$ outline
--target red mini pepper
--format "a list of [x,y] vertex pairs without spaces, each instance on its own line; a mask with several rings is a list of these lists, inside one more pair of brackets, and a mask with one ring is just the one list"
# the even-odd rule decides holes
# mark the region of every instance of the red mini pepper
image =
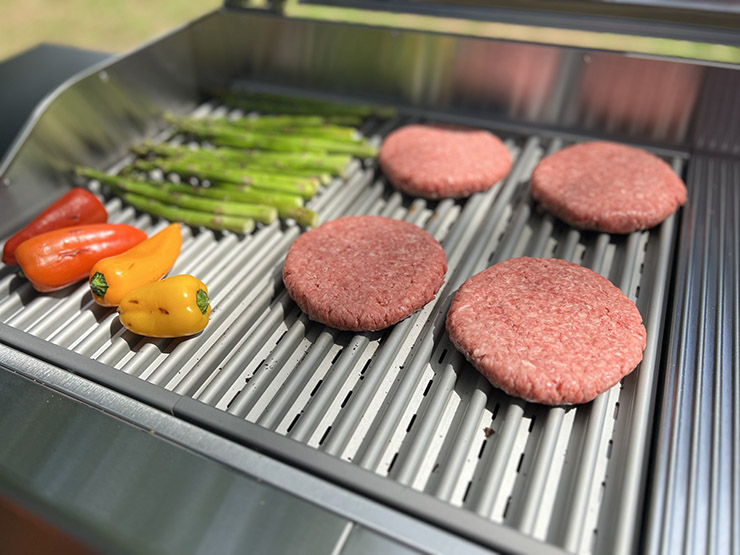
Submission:
[[37,235],[53,230],[76,225],[102,223],[107,222],[107,213],[104,207],[95,195],[83,188],[78,187],[71,190],[41,212],[27,225],[6,241],[3,250],[2,261],[6,264],[12,265],[18,263],[15,254],[17,247],[26,240]]
[[91,224],[63,228],[38,235],[21,243],[16,250],[16,257],[25,275],[31,282],[37,291],[46,292],[58,290],[88,277],[93,266],[101,259],[122,253],[141,242],[147,237],[145,232],[127,224]]

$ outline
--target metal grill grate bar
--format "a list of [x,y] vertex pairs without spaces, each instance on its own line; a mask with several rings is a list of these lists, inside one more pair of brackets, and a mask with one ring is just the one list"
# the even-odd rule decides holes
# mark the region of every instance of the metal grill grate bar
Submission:
[[[397,480],[404,484],[410,484],[415,479],[431,437],[442,417],[442,412],[452,392],[457,376],[457,370],[464,361],[449,340],[444,340],[438,349],[444,358],[445,353],[452,353],[447,359],[442,372],[442,385],[436,388],[431,396],[429,406],[424,413],[422,422],[410,448],[403,458],[404,462],[396,476]],[[512,254],[515,241],[519,236],[529,214],[529,210],[518,210],[519,217],[514,219],[511,233],[502,241],[490,262],[493,263]],[[457,286],[471,275],[476,273],[485,267],[482,261],[490,260],[488,256],[481,256],[489,250],[482,251],[483,243],[481,240],[476,246],[474,253],[466,259],[470,262],[461,272],[457,279]],[[460,444],[452,448],[450,452],[461,457],[466,453],[465,448],[472,440],[463,436],[460,440]],[[504,203],[513,196],[514,189],[520,187],[522,180],[528,176],[516,175],[512,180],[512,190],[508,195],[502,192]],[[486,385],[484,389],[477,389],[479,399],[487,398],[490,387]],[[485,229],[479,234],[484,237],[498,236],[492,229]],[[497,222],[499,218],[492,217],[487,222],[487,227],[491,227],[491,222]],[[450,474],[446,488],[450,490],[449,482],[453,479]],[[500,212],[505,204],[500,203],[497,208]],[[469,417],[475,421],[475,416]],[[483,385],[488,383],[482,380]]]
[[[577,478],[572,488],[572,497],[568,507],[564,512],[569,512],[572,516],[566,529],[566,533],[563,544],[567,550],[575,552],[579,550],[579,545],[582,539],[586,508],[591,491],[594,486],[593,474],[595,470],[597,457],[602,443],[600,439],[604,429],[608,408],[614,406],[614,401],[609,402],[611,395],[607,393],[598,397],[589,407],[588,422],[583,444],[580,460],[580,466],[576,474]],[[617,284],[625,294],[630,295],[635,261],[642,233],[635,232],[629,236],[627,247],[626,262],[621,273],[621,277]]]
[[[495,201],[490,218],[484,221],[483,226],[478,235],[479,239],[468,248],[460,267],[448,272],[447,284],[439,295],[440,299],[447,298],[430,323],[432,329],[441,330],[437,333],[428,331],[422,332],[422,339],[411,360],[407,359],[404,363],[403,379],[395,391],[387,409],[379,416],[380,420],[366,446],[356,459],[357,463],[366,468],[375,470],[383,448],[385,447],[394,428],[398,426],[403,409],[407,406],[412,393],[417,389],[422,370],[428,362],[435,343],[439,342],[438,338],[444,328],[444,320],[452,293],[471,273],[470,267],[480,260],[480,252],[489,238],[495,236],[491,228],[501,224],[498,216],[503,210],[522,178],[522,168],[534,151],[534,140],[529,147],[517,161],[515,166]],[[402,469],[396,479],[402,483],[410,483]],[[454,379],[445,372],[443,379],[453,384]],[[404,460],[412,464],[413,456],[408,453]],[[424,421],[430,422],[436,420],[434,416],[427,416]],[[477,199],[469,201],[475,203]],[[464,222],[462,216],[459,221]]]
[[[391,368],[394,360],[404,341],[409,341],[409,335],[415,327],[416,322],[422,322],[436,305],[434,301],[416,314],[395,326],[384,343],[383,349],[373,360],[371,369],[359,395],[353,396],[351,404],[342,414],[341,420],[337,423],[323,449],[332,454],[339,454],[346,446],[348,439],[361,415],[366,412],[369,402],[375,395],[376,390]],[[492,196],[492,191],[484,195],[476,196],[467,203],[449,236],[443,240],[443,246],[448,254],[448,277],[454,271],[462,252],[455,256],[458,251],[457,246],[462,239],[464,232],[469,229],[468,224],[469,219],[480,218]],[[438,294],[437,299],[444,298],[444,290]],[[376,367],[380,371],[373,371]],[[417,333],[422,330],[415,329]]]
[[[541,508],[541,503],[546,485],[547,470],[553,466],[554,462],[555,450],[562,428],[565,409],[558,407],[548,410],[545,416],[546,421],[536,450],[533,454],[535,462],[532,471],[533,477],[529,487],[523,496],[523,507],[518,510],[516,506],[512,507],[513,511],[512,520],[517,521],[516,513],[521,511],[518,528],[526,533],[532,533],[537,515],[537,511]],[[599,273],[603,273],[603,268],[606,250],[609,242],[609,235],[602,234],[596,239],[592,263],[588,267]],[[570,231],[563,254],[563,258],[573,261],[577,240]],[[597,404],[605,397],[603,396],[593,404],[595,410]],[[592,445],[596,443],[596,439],[591,441]]]

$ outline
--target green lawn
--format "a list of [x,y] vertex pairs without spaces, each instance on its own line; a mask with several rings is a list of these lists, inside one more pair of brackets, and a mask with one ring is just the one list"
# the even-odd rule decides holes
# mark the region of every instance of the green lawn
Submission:
[[40,43],[53,43],[114,53],[125,52],[203,14],[219,8],[224,2],[217,0],[2,0],[2,15],[0,19],[0,61],[9,58]]
[[[0,61],[43,42],[60,44],[115,53],[125,52],[203,14],[217,9],[224,3],[220,0],[0,0],[3,10],[0,20]],[[317,17],[323,19],[337,19],[375,25],[386,25],[467,34],[477,36],[619,51],[626,49],[639,53],[709,60],[719,62],[740,63],[740,47],[717,44],[696,43],[679,40],[629,36],[573,30],[557,29],[492,22],[445,19],[409,14],[394,14],[347,9],[340,9],[298,4],[297,0],[287,0],[287,14],[299,17]]]

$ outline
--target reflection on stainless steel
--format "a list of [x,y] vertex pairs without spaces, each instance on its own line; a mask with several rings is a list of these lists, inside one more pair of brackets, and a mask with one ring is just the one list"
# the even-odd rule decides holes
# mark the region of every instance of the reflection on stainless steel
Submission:
[[696,123],[693,127],[691,140],[696,150],[733,156],[740,156],[740,92],[740,71],[710,71],[705,79],[701,97],[701,101],[697,107]]
[[594,53],[586,57],[580,78],[578,93],[582,125],[590,129],[602,130],[619,135],[671,143],[680,143],[684,141],[700,90],[704,70],[701,66],[657,60],[632,58],[610,54]]
[[456,52],[452,78],[455,84],[456,101],[462,104],[471,103],[483,103],[496,105],[504,115],[513,120],[544,122],[548,107],[557,101],[554,88],[557,76],[561,74],[560,67],[563,51],[557,48],[533,45],[501,42],[466,41],[460,43]]

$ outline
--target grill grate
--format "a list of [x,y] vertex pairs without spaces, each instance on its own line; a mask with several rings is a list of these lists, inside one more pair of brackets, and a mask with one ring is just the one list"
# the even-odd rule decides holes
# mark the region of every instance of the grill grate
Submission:
[[[654,230],[624,236],[579,232],[538,211],[528,195],[528,178],[539,158],[564,146],[560,138],[504,136],[515,163],[511,173],[500,186],[464,201],[414,201],[393,191],[375,167],[354,163],[346,181],[334,180],[311,204],[323,221],[347,214],[377,214],[404,219],[426,229],[443,244],[448,257],[448,278],[434,302],[387,331],[359,334],[337,331],[309,321],[292,302],[282,286],[280,263],[301,228],[284,221],[262,227],[248,236],[183,227],[183,248],[172,273],[192,273],[207,283],[212,295],[212,322],[198,337],[182,340],[142,339],[122,329],[113,310],[97,307],[84,287],[51,295],[37,296],[26,282],[7,274],[0,282],[0,318],[2,322],[168,390],[190,397],[458,507],[465,514],[477,515],[571,552],[590,552],[616,545],[628,552],[633,545],[655,388],[655,372],[660,352],[664,307],[674,239],[674,216]],[[465,279],[499,260],[522,255],[564,258],[591,268],[612,280],[638,305],[648,329],[648,345],[641,368],[590,404],[577,407],[545,407],[510,398],[492,387],[455,350],[444,332],[444,319],[452,294]],[[139,213],[112,197],[106,203],[111,221],[131,223],[152,235],[168,223]],[[405,120],[369,122],[363,130],[376,141]],[[207,113],[215,108],[205,104],[196,113]],[[682,160],[674,159],[674,170],[682,171]]]

